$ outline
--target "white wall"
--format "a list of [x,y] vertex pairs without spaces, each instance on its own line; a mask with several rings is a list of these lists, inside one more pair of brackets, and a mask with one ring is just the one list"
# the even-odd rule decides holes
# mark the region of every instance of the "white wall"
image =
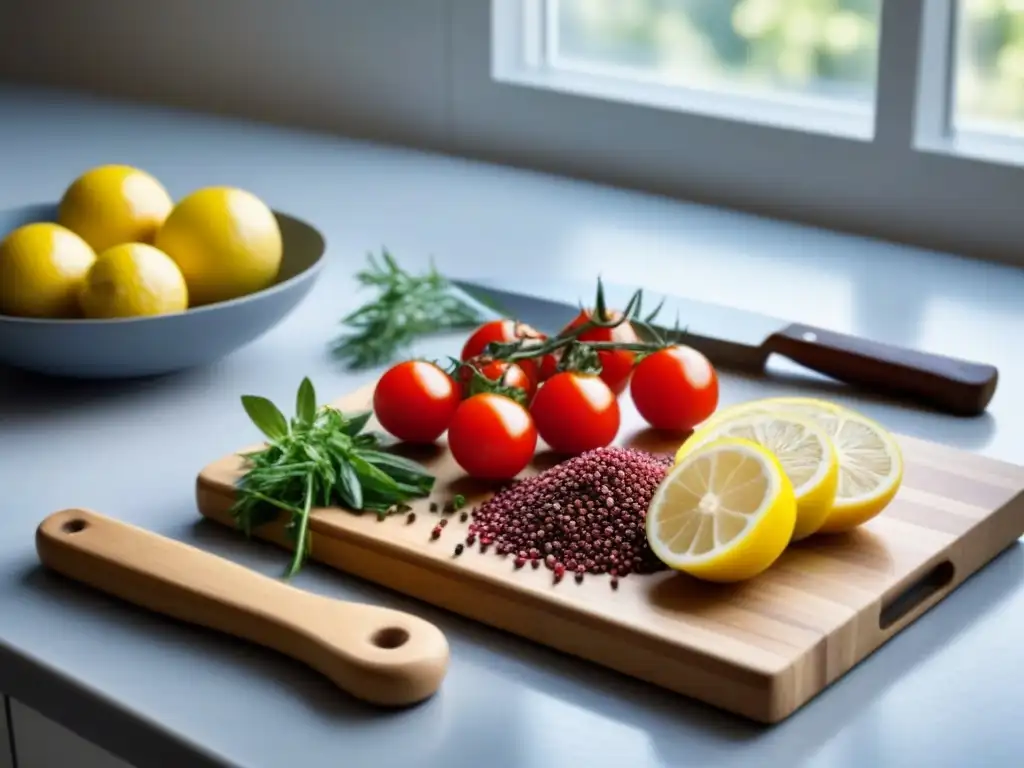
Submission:
[[7,18],[0,26],[0,76],[31,82],[83,88],[135,99],[142,99],[422,145],[441,145],[450,132],[447,58],[449,21],[446,0],[0,0],[0,6],[7,2]]
[[[489,77],[490,0],[0,0],[0,71],[0,78],[63,86],[414,145],[585,178],[981,258],[1024,264],[1019,200],[1024,200],[1024,171],[1020,168],[907,151],[905,135],[890,136],[876,145],[838,145],[827,137],[782,130],[764,135],[738,123],[495,84]],[[884,78],[879,97],[904,104],[910,122],[917,38],[892,47],[898,55],[885,65],[898,76]],[[904,0],[886,6],[887,22],[897,22],[932,0]]]

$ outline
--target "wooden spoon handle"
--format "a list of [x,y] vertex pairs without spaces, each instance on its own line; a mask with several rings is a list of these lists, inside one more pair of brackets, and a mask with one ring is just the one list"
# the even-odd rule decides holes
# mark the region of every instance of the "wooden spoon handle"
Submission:
[[412,615],[390,609],[335,600],[306,592],[191,546],[84,509],[67,509],[50,515],[39,525],[36,535],[37,553],[46,567],[126,601],[181,620],[210,628],[277,650],[320,671],[351,695],[375,704],[391,706],[411,705],[435,694],[447,670],[449,646],[439,628]]

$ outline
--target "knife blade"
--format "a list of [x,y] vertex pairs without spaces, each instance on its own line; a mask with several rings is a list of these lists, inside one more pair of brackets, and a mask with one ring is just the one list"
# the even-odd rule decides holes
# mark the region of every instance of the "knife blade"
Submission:
[[[702,352],[718,367],[749,372],[763,372],[770,355],[776,354],[816,372],[853,386],[914,401],[956,415],[973,416],[984,412],[992,398],[999,378],[995,366],[911,349],[731,307],[643,289],[643,307],[650,309],[663,304],[652,326],[663,333],[685,328],[684,342]],[[583,305],[593,300],[594,286],[580,281],[495,282],[484,279],[452,279],[451,283],[474,301],[501,316],[522,321],[547,334],[555,334],[577,315]],[[607,306],[625,308],[636,287],[604,283]]]

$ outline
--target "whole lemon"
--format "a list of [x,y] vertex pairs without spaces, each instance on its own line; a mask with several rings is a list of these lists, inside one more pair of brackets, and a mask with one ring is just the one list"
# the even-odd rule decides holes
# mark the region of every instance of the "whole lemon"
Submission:
[[39,222],[25,225],[9,233],[0,244],[0,313],[17,316],[43,318],[67,318],[79,315],[78,290],[86,274],[97,258],[95,252],[80,236],[56,224]]
[[86,277],[81,289],[80,303],[85,316],[92,319],[150,316],[184,311],[188,306],[188,293],[185,281],[175,262],[165,253],[147,244],[129,243],[115,246],[100,253]]
[[282,259],[282,237],[277,220],[270,208],[254,195],[244,190],[228,187],[211,187],[198,190],[179,201],[157,234],[155,245],[175,260],[185,277],[193,306],[229,300],[261,290],[273,284],[277,277]]
[[76,179],[66,190],[59,204],[58,223],[79,234],[97,253],[115,245],[130,242],[152,243],[156,232],[173,207],[173,201],[164,187],[151,175],[140,169],[124,165],[105,165],[91,169]]

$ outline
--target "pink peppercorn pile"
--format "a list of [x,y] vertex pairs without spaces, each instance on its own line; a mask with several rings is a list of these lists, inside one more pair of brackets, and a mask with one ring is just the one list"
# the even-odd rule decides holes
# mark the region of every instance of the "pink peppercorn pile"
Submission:
[[645,515],[654,492],[671,464],[671,458],[632,449],[609,447],[589,451],[557,465],[536,476],[511,485],[483,504],[475,511],[467,539],[470,546],[478,539],[483,550],[493,546],[495,553],[515,556],[515,566],[520,569],[527,561],[542,561],[559,582],[568,571],[581,580],[584,573],[609,574],[615,579],[633,573],[651,573],[665,568],[649,550],[644,530]]

